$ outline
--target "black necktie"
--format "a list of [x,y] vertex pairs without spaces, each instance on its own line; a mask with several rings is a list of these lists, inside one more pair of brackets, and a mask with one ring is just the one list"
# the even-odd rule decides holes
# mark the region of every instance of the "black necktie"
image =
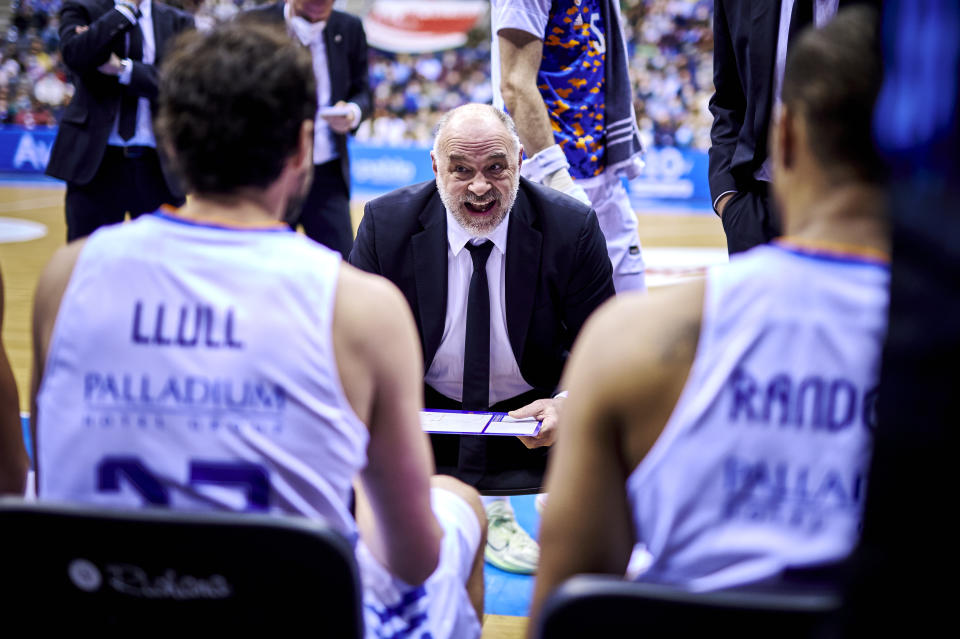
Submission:
[[490,339],[490,309],[488,284],[485,266],[494,244],[488,240],[478,245],[467,243],[466,248],[471,252],[473,261],[473,272],[469,287],[464,355],[463,388],[463,410],[487,410],[489,406],[489,361]]
[[[118,127],[118,132],[122,139],[128,140],[136,134],[137,110],[139,96],[134,93],[129,86],[121,86],[121,92],[120,113]],[[128,33],[128,43],[126,57],[134,61],[141,61],[143,56],[143,38],[139,22],[138,21]]]
[[788,33],[788,52],[804,28],[814,23],[814,0],[795,0],[794,4],[792,8],[791,17]]

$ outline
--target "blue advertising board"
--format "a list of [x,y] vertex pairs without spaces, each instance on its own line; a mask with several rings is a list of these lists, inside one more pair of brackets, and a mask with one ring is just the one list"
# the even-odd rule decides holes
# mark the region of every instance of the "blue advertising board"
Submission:
[[51,128],[34,129],[30,130],[19,127],[1,127],[0,132],[0,172],[7,173],[43,173],[49,159],[50,151],[57,129]]

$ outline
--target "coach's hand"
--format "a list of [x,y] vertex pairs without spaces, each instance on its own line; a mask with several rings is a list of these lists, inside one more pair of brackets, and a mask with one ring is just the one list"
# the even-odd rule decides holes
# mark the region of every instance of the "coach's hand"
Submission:
[[121,59],[117,55],[116,53],[111,53],[107,62],[106,62],[97,68],[102,74],[117,76],[121,73],[122,69]]
[[[333,115],[323,116],[324,120],[328,123],[331,129],[337,133],[342,134],[348,134],[357,124],[354,114],[349,115]],[[343,101],[339,101],[333,106],[338,107],[345,107],[349,104]]]
[[552,445],[556,438],[556,427],[562,408],[564,397],[557,397],[552,399],[543,399],[537,400],[526,406],[508,413],[511,418],[520,419],[533,417],[542,422],[540,430],[536,436],[518,436],[518,438],[529,449]]

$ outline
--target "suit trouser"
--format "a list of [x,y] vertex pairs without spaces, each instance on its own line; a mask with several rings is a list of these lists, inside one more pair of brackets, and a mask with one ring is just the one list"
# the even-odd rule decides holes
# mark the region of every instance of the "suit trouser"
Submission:
[[328,162],[314,166],[313,180],[310,191],[303,204],[299,217],[295,220],[288,222],[292,228],[296,228],[297,223],[302,224],[305,234],[313,240],[341,253],[344,260],[348,257],[353,245],[353,229],[350,214],[348,189],[343,176],[340,159],[335,159]]
[[88,235],[101,226],[122,222],[128,211],[134,219],[144,213],[156,211],[163,204],[181,206],[185,199],[172,194],[164,177],[156,150],[151,147],[126,147],[108,146],[96,174],[89,183],[81,185],[71,182],[67,183],[65,206],[68,242]]
[[770,194],[768,183],[763,181],[753,181],[732,196],[724,209],[721,220],[727,239],[728,251],[731,255],[768,242],[781,234],[781,221]]
[[[433,434],[431,440],[438,473],[452,475],[475,487],[483,494],[516,494],[540,492],[547,463],[549,446],[529,450],[516,436],[479,435],[481,436]],[[491,406],[490,411],[505,412],[517,409],[545,396],[542,392],[534,390]],[[460,410],[463,404],[441,394],[425,384],[425,406],[429,408],[452,410]]]

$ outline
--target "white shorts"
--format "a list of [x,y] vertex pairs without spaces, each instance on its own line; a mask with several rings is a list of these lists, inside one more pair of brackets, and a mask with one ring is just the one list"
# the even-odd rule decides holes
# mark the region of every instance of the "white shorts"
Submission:
[[582,186],[590,199],[606,241],[608,254],[613,268],[613,280],[617,293],[636,290],[645,290],[644,262],[637,230],[638,226],[636,215],[629,201],[629,197],[618,176],[604,173],[599,176],[576,180],[577,184]]
[[448,639],[474,639],[480,637],[481,625],[467,593],[466,586],[481,539],[481,531],[476,514],[462,498],[448,491],[438,488],[431,488],[431,507],[444,532],[438,566],[422,586],[413,587],[394,577],[376,560],[362,541],[357,544],[356,555],[363,588],[363,604],[365,635],[368,639],[383,639],[389,637]]

